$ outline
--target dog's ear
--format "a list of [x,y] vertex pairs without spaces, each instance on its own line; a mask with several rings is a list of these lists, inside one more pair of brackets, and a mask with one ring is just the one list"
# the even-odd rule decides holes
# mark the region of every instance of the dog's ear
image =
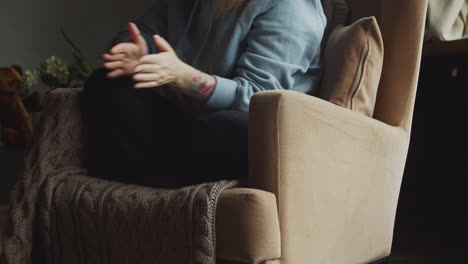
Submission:
[[15,64],[10,66],[12,67],[11,68],[15,69],[21,77],[22,75],[23,77],[24,72],[23,68],[19,65]]

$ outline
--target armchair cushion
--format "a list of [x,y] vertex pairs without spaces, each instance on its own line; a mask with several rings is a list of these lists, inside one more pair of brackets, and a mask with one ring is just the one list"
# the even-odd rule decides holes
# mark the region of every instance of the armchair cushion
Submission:
[[368,116],[372,116],[375,104],[377,92],[383,64],[383,40],[375,17],[368,17],[357,21],[351,25],[346,27],[338,26],[331,35],[326,45],[324,65],[325,69],[323,82],[320,91],[320,97],[335,104],[360,112]]

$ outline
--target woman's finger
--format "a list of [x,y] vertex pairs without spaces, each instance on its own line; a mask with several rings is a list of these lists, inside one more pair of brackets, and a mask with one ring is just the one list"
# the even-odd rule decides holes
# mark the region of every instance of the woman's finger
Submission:
[[123,58],[127,57],[127,55],[122,53],[118,54],[112,55],[108,53],[107,53],[103,55],[102,54],[102,58],[105,60],[111,61],[115,61],[125,59]]
[[153,54],[149,55],[146,55],[142,57],[141,56],[140,63],[143,64],[159,64],[159,59],[160,55],[158,54]]
[[109,52],[112,55],[118,54],[120,53],[129,54],[134,46],[136,44],[126,42],[124,43],[120,43],[114,46]]
[[159,71],[163,68],[162,67],[161,65],[153,64],[140,64],[134,68],[134,73],[154,73]]
[[147,48],[146,46],[146,42],[139,29],[135,23],[130,22],[128,23],[130,38],[131,36],[132,41],[136,44],[141,48]]
[[124,62],[120,61],[110,61],[112,62],[108,62],[104,63],[104,67],[108,69],[116,69],[121,68],[124,64]]
[[129,30],[129,34],[132,40],[132,41],[136,43],[141,35],[140,31],[136,25],[135,23],[129,22],[128,25]]
[[112,71],[107,74],[107,77],[110,78],[114,78],[122,76],[125,74],[125,71],[121,69],[117,69],[117,70]]
[[175,53],[174,49],[172,47],[165,39],[158,35],[153,35],[153,41],[156,46],[159,50],[161,52],[173,52]]
[[133,75],[133,80],[137,82],[143,82],[156,81],[160,76],[160,74],[154,73],[141,73]]
[[147,82],[139,82],[134,84],[134,87],[137,88],[149,88],[156,87],[161,85],[160,82],[156,81],[151,81]]

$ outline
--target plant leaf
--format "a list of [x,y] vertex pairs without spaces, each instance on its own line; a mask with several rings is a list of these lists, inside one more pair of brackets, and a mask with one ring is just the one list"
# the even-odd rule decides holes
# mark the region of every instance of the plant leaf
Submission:
[[93,68],[82,54],[78,47],[74,44],[70,37],[67,34],[63,28],[61,28],[61,32],[64,37],[73,50],[73,54],[74,58],[80,69],[80,73],[82,71],[85,77],[89,77],[92,73],[93,72]]

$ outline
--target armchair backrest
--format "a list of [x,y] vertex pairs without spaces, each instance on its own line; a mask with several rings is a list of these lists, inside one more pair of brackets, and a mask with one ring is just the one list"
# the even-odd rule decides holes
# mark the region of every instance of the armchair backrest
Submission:
[[393,126],[400,126],[404,128],[409,132],[411,128],[411,124],[419,72],[426,16],[427,4],[428,0],[348,0],[351,11],[351,19],[353,21],[366,16],[377,16],[380,25],[384,42],[384,61],[383,70],[380,82],[374,114],[374,118]]

